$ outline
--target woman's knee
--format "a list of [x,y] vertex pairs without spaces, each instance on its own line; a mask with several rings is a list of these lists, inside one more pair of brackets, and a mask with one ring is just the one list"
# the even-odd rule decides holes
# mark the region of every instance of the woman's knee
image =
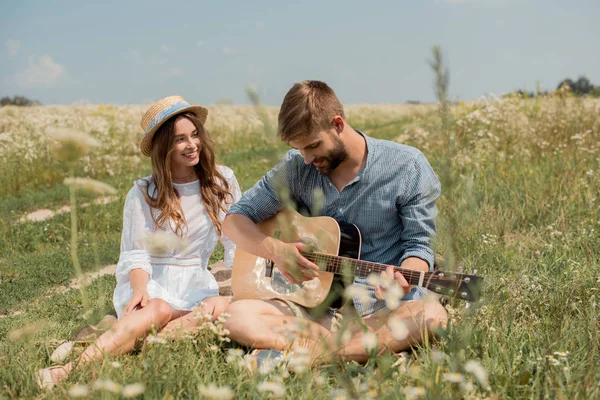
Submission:
[[202,305],[208,313],[212,314],[212,320],[215,321],[223,311],[227,310],[231,303],[230,302],[228,297],[220,296],[213,296],[215,297],[210,297],[202,301]]
[[167,324],[171,320],[172,312],[173,312],[171,306],[165,301],[161,299],[156,298],[150,300],[147,306],[151,312],[153,323],[157,324],[162,326]]

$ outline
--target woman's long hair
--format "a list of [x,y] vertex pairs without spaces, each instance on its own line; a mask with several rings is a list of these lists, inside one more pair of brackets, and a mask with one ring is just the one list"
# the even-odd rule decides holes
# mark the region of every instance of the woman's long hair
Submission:
[[200,138],[199,161],[194,167],[199,178],[200,192],[212,222],[220,237],[222,232],[219,214],[226,211],[225,204],[232,203],[233,199],[228,182],[216,167],[216,159],[213,148],[214,142],[194,113],[185,112],[172,117],[163,124],[155,133],[152,142],[151,162],[153,171],[152,176],[155,186],[152,194],[150,194],[150,182],[146,181],[145,199],[149,206],[157,211],[151,213],[155,224],[159,227],[169,224],[174,233],[182,239],[187,232],[187,223],[181,207],[178,190],[172,185],[171,162],[172,154],[175,148],[174,143],[175,123],[178,118],[184,117],[190,120],[196,128]]

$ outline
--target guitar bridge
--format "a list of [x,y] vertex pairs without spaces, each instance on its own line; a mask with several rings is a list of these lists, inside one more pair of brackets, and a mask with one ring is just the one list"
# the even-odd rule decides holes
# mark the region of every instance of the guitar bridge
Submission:
[[273,261],[269,259],[270,260],[266,260],[265,271],[265,276],[268,277],[272,277],[275,265]]

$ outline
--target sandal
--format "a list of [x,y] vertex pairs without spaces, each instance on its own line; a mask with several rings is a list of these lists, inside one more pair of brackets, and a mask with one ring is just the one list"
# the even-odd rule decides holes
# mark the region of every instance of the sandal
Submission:
[[63,366],[53,366],[47,368],[41,369],[35,372],[34,376],[37,384],[40,390],[51,390],[56,384],[65,379],[66,379],[67,375],[60,379],[56,380],[54,378],[55,375],[52,374],[52,370],[61,369],[65,370]]

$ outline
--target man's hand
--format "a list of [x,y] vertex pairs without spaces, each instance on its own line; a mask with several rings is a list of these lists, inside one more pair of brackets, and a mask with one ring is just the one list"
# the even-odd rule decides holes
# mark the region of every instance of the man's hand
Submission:
[[279,241],[272,251],[273,256],[271,258],[284,277],[294,284],[298,284],[316,277],[319,271],[319,267],[301,255],[300,252],[308,252],[308,246],[302,243],[286,243]]
[[385,300],[388,293],[391,295],[398,295],[401,297],[410,292],[410,286],[404,277],[400,272],[394,272],[394,267],[390,266],[380,275],[380,284],[375,287],[375,295],[378,300]]
[[139,289],[134,291],[132,296],[128,304],[124,315],[129,315],[133,311],[135,307],[139,305],[140,309],[144,307],[148,304],[149,298],[149,294],[146,289]]

